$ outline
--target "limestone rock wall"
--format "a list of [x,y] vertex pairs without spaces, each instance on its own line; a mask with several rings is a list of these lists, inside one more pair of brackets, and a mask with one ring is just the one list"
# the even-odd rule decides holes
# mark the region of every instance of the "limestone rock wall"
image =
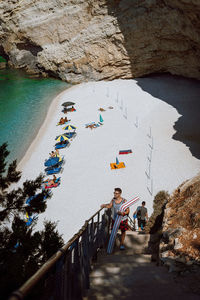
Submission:
[[200,79],[200,0],[194,0],[70,0],[8,0],[0,2],[0,55],[9,58],[9,64],[14,67],[24,69],[32,73],[49,74],[71,82],[78,82],[88,80],[94,80],[122,78],[132,78],[155,72],[170,72],[174,74]]
[[170,198],[166,206],[164,217],[163,226],[163,238],[160,245],[160,250],[161,260],[172,268],[172,270],[179,270],[182,263],[182,268],[186,265],[190,266],[195,263],[200,266],[200,194],[200,175],[199,175],[187,181],[177,188],[173,194]]

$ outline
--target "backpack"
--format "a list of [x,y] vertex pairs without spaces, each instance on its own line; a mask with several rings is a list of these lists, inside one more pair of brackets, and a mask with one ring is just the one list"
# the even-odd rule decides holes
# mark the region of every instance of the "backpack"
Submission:
[[140,207],[137,211],[137,218],[141,218],[141,210]]

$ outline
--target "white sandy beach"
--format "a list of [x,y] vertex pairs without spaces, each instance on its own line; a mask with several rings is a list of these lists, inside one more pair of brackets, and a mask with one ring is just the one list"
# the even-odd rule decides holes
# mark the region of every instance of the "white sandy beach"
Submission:
[[[197,174],[200,169],[200,160],[193,157],[189,149],[181,142],[171,139],[176,130],[172,128],[180,116],[174,107],[146,92],[137,84],[137,80],[117,80],[110,82],[93,82],[78,85],[66,90],[55,99],[51,105],[47,117],[36,138],[19,165],[19,169],[23,171],[22,180],[35,178],[40,172],[44,172],[44,162],[49,156],[49,152],[54,150],[56,136],[63,133],[62,126],[56,126],[59,119],[63,116],[61,104],[66,101],[75,101],[76,112],[71,112],[66,115],[77,128],[77,135],[71,143],[70,147],[60,150],[60,154],[65,156],[65,162],[61,176],[61,185],[54,189],[52,198],[48,200],[46,211],[39,216],[37,228],[41,229],[44,218],[58,222],[58,229],[66,241],[76,233],[88,218],[97,211],[102,203],[110,202],[113,196],[113,189],[120,186],[123,191],[123,197],[128,200],[138,195],[141,201],[146,201],[149,215],[152,211],[153,199],[157,192],[164,189],[171,193],[179,184]],[[100,113],[104,120],[104,125],[92,130],[85,128],[85,124],[94,121],[98,122]],[[125,163],[126,168],[117,170],[110,170],[110,163],[115,162],[116,158]],[[133,153],[126,155],[118,155],[119,150],[132,149]],[[97,111],[100,107],[105,108],[105,112]],[[137,206],[132,206],[130,217]],[[163,87],[158,83],[158,89]],[[110,105],[114,109],[107,109]],[[191,98],[193,92],[191,88]]]

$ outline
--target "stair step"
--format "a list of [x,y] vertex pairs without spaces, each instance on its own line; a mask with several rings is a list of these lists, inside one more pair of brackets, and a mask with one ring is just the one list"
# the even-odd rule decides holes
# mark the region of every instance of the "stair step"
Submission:
[[106,276],[110,276],[115,275],[120,273],[122,276],[127,274],[127,270],[130,271],[139,265],[147,264],[151,263],[151,256],[149,255],[143,255],[139,254],[141,255],[124,255],[126,256],[109,255],[101,257],[98,262],[94,266],[94,268],[90,275],[90,278],[102,277],[106,275]]
[[[138,232],[132,231],[127,231],[125,240],[126,254],[126,255],[143,253],[147,253],[148,244],[150,236],[149,234],[139,234]],[[121,252],[123,251],[119,251],[120,241],[120,233],[118,233],[116,239],[115,246],[113,252],[114,254],[118,254],[120,255],[122,254]]]

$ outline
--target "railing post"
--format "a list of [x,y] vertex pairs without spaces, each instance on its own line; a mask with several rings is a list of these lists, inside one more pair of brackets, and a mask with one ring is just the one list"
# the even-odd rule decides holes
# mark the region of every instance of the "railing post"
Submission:
[[71,251],[69,252],[68,253],[65,258],[64,269],[64,273],[65,277],[64,278],[65,282],[64,289],[64,299],[69,299],[73,298],[71,296],[70,276],[71,276],[70,272],[71,262]]
[[78,239],[74,242],[75,244],[74,250],[73,267],[73,296],[72,300],[74,299],[81,300],[82,298],[82,283],[81,276],[80,261],[79,244],[79,239]]
[[83,282],[83,286],[84,296],[85,294],[85,290],[90,288],[89,277],[90,267],[90,263],[89,246],[88,230],[88,226],[87,228],[83,234],[82,238],[81,247],[81,254],[82,272]]
[[98,212],[97,219],[97,233],[96,234],[97,238],[96,236],[97,240],[97,247],[99,248],[101,246],[100,243],[100,227],[99,229],[100,225],[100,212]]
[[55,299],[62,300],[63,298],[63,271],[64,257],[62,256],[56,264],[55,277],[55,282],[54,295]]

